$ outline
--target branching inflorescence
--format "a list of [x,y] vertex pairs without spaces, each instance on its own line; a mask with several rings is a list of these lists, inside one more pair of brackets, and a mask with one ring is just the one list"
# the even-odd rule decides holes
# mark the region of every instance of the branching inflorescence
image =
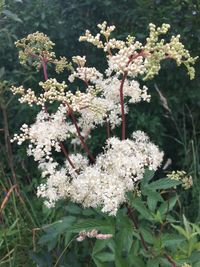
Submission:
[[[141,86],[136,79],[139,77],[144,80],[151,79],[159,73],[161,61],[165,59],[173,59],[179,65],[183,64],[187,69],[190,79],[194,78],[194,64],[197,59],[192,57],[180,41],[180,36],[173,36],[168,43],[162,37],[168,32],[170,25],[164,24],[159,28],[152,24],[149,25],[150,31],[149,36],[143,44],[130,35],[124,41],[111,38],[111,34],[116,26],[107,26],[106,21],[98,25],[100,31],[95,37],[87,30],[84,35],[80,37],[80,41],[87,41],[105,52],[108,66],[104,73],[100,73],[96,68],[86,66],[86,56],[74,56],[70,64],[65,57],[57,59],[53,49],[54,43],[43,33],[36,32],[16,42],[16,46],[20,49],[19,56],[20,61],[23,65],[30,64],[38,69],[43,68],[45,81],[39,83],[42,92],[37,95],[33,89],[26,89],[22,86],[18,87],[13,86],[11,89],[14,94],[20,94],[19,102],[41,106],[41,110],[37,115],[35,123],[29,126],[25,124],[21,126],[21,133],[13,136],[13,141],[17,141],[19,145],[26,140],[30,141],[27,152],[39,163],[39,167],[45,180],[38,188],[38,195],[44,198],[47,205],[51,208],[59,199],[68,198],[75,202],[80,203],[85,207],[101,207],[102,211],[114,216],[122,203],[126,202],[126,192],[137,190],[139,182],[142,178],[146,168],[156,170],[162,163],[163,153],[159,151],[158,147],[152,143],[144,132],[138,131],[134,132],[130,138],[126,138],[126,115],[129,110],[129,104],[143,101],[150,102],[150,97],[147,86]],[[87,139],[91,137],[91,131],[99,125],[107,127],[108,138],[103,152],[94,158],[87,144]],[[48,77],[47,69],[51,64],[55,64],[55,70],[59,73],[66,69],[71,72],[68,78],[69,84]],[[86,151],[85,155],[78,153],[69,153],[65,148],[63,142],[80,146]],[[81,80],[85,90],[77,90],[74,94],[70,90],[70,85],[77,79]],[[66,160],[61,167],[56,160],[55,151],[65,154]],[[110,136],[111,130],[121,125],[122,132],[121,138]],[[48,106],[56,102],[60,105],[55,113],[48,113]]]

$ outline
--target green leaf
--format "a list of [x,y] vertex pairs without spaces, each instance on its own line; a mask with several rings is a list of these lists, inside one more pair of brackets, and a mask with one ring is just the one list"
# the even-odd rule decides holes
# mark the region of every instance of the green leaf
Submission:
[[154,212],[158,203],[159,202],[163,202],[163,200],[162,196],[158,192],[151,190],[147,187],[144,187],[142,191],[142,194],[145,196],[147,196],[147,204],[149,208],[152,212]]
[[154,244],[154,238],[151,232],[150,233],[151,230],[150,229],[148,230],[142,227],[140,227],[140,230],[143,236],[145,241],[150,244]]
[[176,186],[181,184],[181,181],[173,180],[169,178],[163,178],[161,179],[160,179],[156,181],[149,184],[148,187],[151,190],[166,189],[172,188]]
[[191,232],[191,228],[190,224],[184,215],[183,216],[183,220],[184,226],[188,236],[189,236]]
[[159,261],[161,265],[159,266],[167,267],[171,267],[172,266],[170,262],[169,264],[169,261],[165,258],[160,258]]
[[157,192],[153,190],[149,189],[149,187],[144,187],[143,191],[142,192],[143,195],[146,196],[151,197],[160,202],[163,202],[163,199],[159,192]]
[[185,228],[181,228],[183,227],[177,225],[171,224],[174,229],[175,229],[182,235],[187,239],[189,239],[187,232],[183,229]]
[[182,237],[178,235],[172,234],[162,234],[161,240],[162,242],[162,247],[165,248],[163,247],[172,248],[177,247],[179,245],[184,241],[186,240]]
[[111,239],[108,239],[104,240],[96,240],[95,244],[93,248],[92,255],[94,255],[98,253],[102,250],[107,248],[108,246],[113,252],[114,250],[114,241]]
[[148,220],[152,220],[153,219],[152,215],[146,207],[140,198],[135,198],[135,199],[132,203],[132,205],[139,213],[140,214],[146,219]]
[[72,203],[70,203],[65,207],[66,211],[67,211],[71,214],[73,214],[77,215],[82,213],[82,209],[76,204]]
[[95,229],[101,231],[105,233],[109,233],[110,234],[114,233],[114,224],[109,224],[111,223],[105,220],[89,219],[81,222],[76,223],[75,225],[71,226],[69,230],[73,233],[78,233],[85,230],[88,231]]
[[14,21],[22,23],[22,20],[15,14],[9,10],[4,10],[1,12],[9,18],[13,20]]
[[72,216],[68,216],[64,217],[59,221],[47,226],[48,227],[45,227],[44,231],[48,233],[59,234],[60,234],[64,232],[76,221],[76,217]]
[[121,253],[122,252],[116,249],[115,258],[115,267],[120,267],[129,266],[128,259],[128,257],[127,256],[123,257],[125,256]]
[[149,209],[153,212],[155,211],[158,201],[154,198],[150,197],[148,197],[147,200],[147,204]]
[[147,265],[147,267],[159,267],[159,263],[160,263],[159,259],[151,259],[153,260],[148,260]]
[[150,180],[154,177],[155,171],[147,169],[146,168],[143,179],[141,181],[141,187],[145,186]]
[[102,262],[107,262],[114,261],[115,257],[113,253],[105,252],[100,252],[102,253],[95,254],[95,255],[94,257],[98,260]]
[[135,255],[131,254],[130,256],[129,254],[129,261],[131,266],[136,267],[146,267],[146,265],[141,258],[142,257],[139,257]]
[[172,210],[177,202],[178,198],[179,197],[175,196],[171,198],[170,199],[165,201],[165,202],[161,204],[158,210],[159,210],[160,214],[164,216],[166,213]]

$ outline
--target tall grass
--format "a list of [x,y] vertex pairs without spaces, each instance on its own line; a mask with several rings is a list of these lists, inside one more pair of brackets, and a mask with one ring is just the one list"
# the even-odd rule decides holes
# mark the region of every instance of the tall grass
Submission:
[[[174,135],[172,136],[166,135],[166,137],[174,140],[178,145],[178,153],[176,156],[177,158],[176,167],[185,171],[192,176],[193,180],[193,185],[192,189],[187,192],[181,193],[182,198],[182,202],[183,212],[192,220],[196,222],[200,222],[200,158],[200,129],[199,118],[196,118],[187,105],[184,106],[181,114],[174,112],[172,108],[169,106],[167,98],[165,97],[156,84],[155,83],[155,87],[159,95],[161,104],[166,112],[165,117],[171,121],[172,127],[174,127]],[[176,114],[176,117],[173,115]]]

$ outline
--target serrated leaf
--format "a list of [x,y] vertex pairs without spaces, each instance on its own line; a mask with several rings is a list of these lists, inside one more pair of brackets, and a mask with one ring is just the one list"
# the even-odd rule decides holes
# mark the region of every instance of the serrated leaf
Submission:
[[161,204],[158,210],[159,210],[160,214],[164,216],[165,214],[173,209],[177,202],[178,198],[179,197],[175,196],[173,197]]
[[163,202],[164,201],[162,197],[159,192],[157,192],[148,188],[149,187],[144,187],[143,191],[142,192],[143,195],[145,196],[149,196],[160,202]]
[[158,180],[154,182],[153,182],[148,185],[148,189],[152,190],[165,189],[173,188],[174,187],[181,184],[181,181],[173,180],[169,178],[163,178]]
[[137,198],[135,198],[135,199],[132,204],[132,205],[145,219],[150,220],[153,218],[151,213],[149,211],[144,204],[141,199]]
[[188,237],[187,233],[182,227],[177,225],[171,224],[174,229],[175,229],[182,235],[187,239],[188,239]]
[[149,209],[153,212],[155,211],[158,201],[154,198],[150,196],[148,197],[147,198],[147,204]]

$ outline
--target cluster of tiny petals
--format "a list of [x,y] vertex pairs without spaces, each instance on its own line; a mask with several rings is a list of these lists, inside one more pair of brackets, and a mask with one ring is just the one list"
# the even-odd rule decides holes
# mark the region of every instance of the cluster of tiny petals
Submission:
[[35,93],[32,89],[28,88],[27,91],[23,86],[17,87],[13,86],[12,85],[11,90],[14,95],[18,94],[22,96],[19,98],[19,102],[22,103],[26,103],[30,105],[31,107],[34,104],[38,104],[38,99],[35,94]]
[[[117,75],[102,80],[98,80],[96,83],[101,89],[103,94],[105,98],[111,102],[113,101],[115,103],[120,103],[120,94],[119,90],[121,81]],[[141,90],[140,85],[137,81],[133,80],[128,80],[128,79],[124,81],[124,86],[123,93],[124,91],[124,96],[130,97],[129,103],[137,103],[141,101],[145,101],[149,102],[150,98],[150,96],[147,92],[148,89],[145,85]]]
[[41,86],[43,90],[40,94],[36,96],[34,91],[31,89],[26,89],[22,86],[18,87],[13,86],[11,87],[11,91],[15,94],[20,94],[19,102],[22,103],[27,103],[31,106],[34,104],[44,106],[45,102],[49,102],[51,103],[55,101],[59,101],[64,103],[71,95],[70,93],[66,92],[67,85],[66,85],[64,81],[62,83],[58,82],[55,78],[51,78],[43,82],[39,82],[40,87]]
[[55,70],[58,74],[63,72],[65,68],[67,68],[69,64],[66,58],[67,57],[60,57],[59,61],[58,59],[55,59],[53,63],[55,64]]
[[86,41],[93,44],[94,45],[98,47],[96,48],[103,48],[104,46],[103,47],[103,43],[100,39],[100,35],[99,33],[95,36],[93,36],[89,30],[86,30],[86,31],[84,36],[80,36],[79,41]]
[[49,115],[43,110],[38,113],[35,123],[30,126],[26,125],[27,124],[22,125],[21,129],[21,133],[19,135],[15,134],[12,141],[17,141],[20,146],[25,140],[29,140],[30,143],[27,151],[28,155],[32,155],[36,161],[52,160],[51,154],[53,148],[59,152],[60,150],[60,142],[65,140],[71,136],[71,129],[70,125],[66,121],[66,114],[67,110],[64,106],[60,106],[56,113]]
[[68,80],[72,83],[76,77],[77,78],[80,79],[86,82],[87,84],[90,80],[92,82],[99,78],[102,78],[102,74],[98,71],[97,70],[96,68],[92,67],[78,67],[77,66],[76,71],[74,71],[68,78]]
[[88,231],[83,231],[79,233],[79,236],[75,239],[80,242],[84,240],[84,239],[88,237],[89,238],[94,238],[103,240],[107,239],[112,238],[113,235],[111,234],[104,234],[98,233],[98,231],[94,229],[93,230],[86,232]]
[[[140,75],[145,75],[143,79],[152,79],[156,75],[157,75],[160,69],[160,63],[163,59],[168,58],[174,59],[178,65],[184,64],[187,69],[189,75],[192,80],[195,74],[195,71],[193,66],[198,57],[193,58],[180,41],[180,35],[172,36],[171,40],[166,44],[164,38],[160,40],[160,36],[164,35],[169,31],[170,25],[165,23],[158,27],[151,23],[149,25],[150,32],[145,44],[143,46],[140,42],[136,41],[134,37],[128,36],[127,40],[123,41],[114,39],[110,39],[110,33],[114,30],[113,26],[108,27],[106,22],[105,22],[97,26],[100,28],[100,33],[94,36],[87,30],[85,35],[80,37],[80,41],[86,41],[102,49],[109,54],[108,59],[109,68],[108,68],[107,72],[109,75],[113,71],[117,73],[118,75],[125,72],[128,72],[128,76],[133,77]],[[107,38],[105,42],[103,42],[100,39],[101,35]],[[114,49],[118,49],[117,53],[113,55],[112,50]],[[132,56],[133,60],[129,61]]]
[[100,33],[106,37],[109,37],[112,31],[113,32],[115,30],[115,26],[114,25],[110,26],[107,26],[107,22],[105,20],[102,24],[98,24],[97,26],[100,30]]
[[[65,198],[69,198],[70,194],[71,185],[70,182],[70,176],[68,176],[65,168],[61,168],[60,170],[56,170],[57,165],[52,165],[55,167],[51,169],[51,172],[47,177],[46,183],[41,184],[37,189],[37,196],[46,199],[44,203],[48,208],[54,207],[55,203],[59,200]],[[53,164],[49,163],[44,166],[39,166],[43,172],[49,173],[49,168],[52,168],[48,166]]]
[[62,83],[58,82],[55,78],[50,78],[44,82],[40,82],[39,85],[43,88],[44,92],[43,94],[40,94],[40,99],[44,102],[48,100],[51,103],[56,100],[61,101],[67,100],[66,99],[66,95],[65,91],[67,87],[66,83],[63,81]]
[[126,192],[133,191],[138,181],[142,179],[145,169],[147,168],[155,170],[159,167],[162,161],[163,154],[149,139],[143,132],[138,131],[133,134],[133,140],[129,140],[129,139],[122,141],[115,137],[108,139],[106,148],[104,153],[101,154],[97,157],[96,162],[93,166],[89,166],[82,172],[71,182],[74,189],[75,195],[72,194],[72,198],[74,202],[82,203],[84,207],[102,207],[102,211],[110,214],[111,215],[115,215],[120,205],[126,201]]
[[65,162],[65,166],[71,177],[73,177],[73,178],[77,176],[77,172],[80,172],[85,170],[85,169],[89,164],[89,160],[81,154],[79,153],[75,154],[71,154],[69,155],[70,159],[73,163],[75,167],[74,169],[69,163],[70,162],[66,160]]
[[[116,72],[118,75],[127,72],[127,75],[131,77],[136,77],[145,73],[146,70],[144,64],[144,60],[143,56],[137,53],[136,51],[141,48],[142,45],[138,42],[134,43],[136,44],[132,44],[128,47],[125,47],[121,49],[114,55],[109,58],[108,63],[109,67],[107,71],[109,73]],[[131,56],[135,60],[130,60]]]
[[[144,46],[132,36],[128,36],[125,41],[110,38],[115,26],[108,26],[106,22],[98,25],[100,32],[94,36],[87,30],[84,36],[79,37],[81,41],[86,41],[103,50],[107,55],[108,67],[105,72],[105,76],[93,67],[86,67],[86,56],[76,56],[72,58],[75,68],[63,56],[58,60],[52,50],[54,45],[46,35],[37,32],[15,43],[21,50],[19,55],[22,65],[31,62],[38,68],[49,62],[55,64],[58,74],[67,68],[72,72],[67,79],[72,83],[76,78],[84,81],[87,89],[83,92],[78,90],[74,93],[66,90],[68,86],[63,82],[59,82],[55,79],[49,79],[38,84],[42,87],[42,92],[38,95],[30,88],[26,90],[23,86],[10,88],[14,94],[20,94],[20,103],[41,105],[42,109],[37,115],[35,123],[31,125],[22,125],[20,134],[15,134],[12,141],[17,141],[19,145],[28,139],[29,143],[27,153],[39,162],[39,168],[45,181],[39,186],[37,195],[45,199],[45,204],[49,207],[53,207],[58,200],[65,198],[69,199],[86,207],[101,208],[102,212],[112,215],[116,215],[120,205],[126,202],[126,193],[130,191],[140,194],[138,185],[143,176],[146,169],[157,170],[162,161],[163,153],[159,151],[158,147],[151,142],[146,134],[140,131],[134,132],[130,139],[121,140],[116,137],[112,137],[108,139],[103,153],[97,156],[94,163],[90,164],[87,158],[78,153],[74,154],[69,153],[68,158],[63,165],[58,164],[53,157],[54,151],[61,152],[61,142],[68,141],[72,144],[80,144],[80,139],[77,139],[77,126],[84,141],[90,136],[90,131],[99,125],[107,124],[112,130],[122,122],[122,109],[120,95],[120,89],[123,80],[124,114],[128,113],[129,103],[150,102],[150,97],[146,86],[141,87],[136,78],[141,75],[146,79],[151,79],[159,72],[161,59],[170,58],[174,59],[178,65],[184,64],[191,78],[194,78],[194,65],[196,58],[192,58],[180,41],[180,36],[172,36],[171,40],[167,43],[160,37],[168,32],[169,25],[165,24],[157,28],[154,24],[150,24],[150,33]],[[183,172],[172,173],[170,178],[181,180],[184,188],[189,188],[192,184],[192,178]],[[95,231],[80,233],[79,238],[81,242],[86,237],[94,237],[102,239],[109,238],[107,235],[99,234]],[[52,103],[57,100],[60,105],[55,113],[47,114],[45,102]],[[77,125],[73,120],[74,115]],[[69,121],[70,117],[73,122]]]
[[174,180],[181,181],[182,183],[182,187],[186,190],[192,187],[193,185],[193,180],[191,175],[189,175],[184,171],[172,171],[172,173],[168,174],[167,173],[167,177],[169,177],[169,178]]
[[75,170],[66,160],[65,166],[59,169],[58,164],[53,161],[44,162],[40,162],[39,166],[42,171],[42,176],[47,178],[46,183],[39,186],[38,189],[38,196],[45,198],[45,202],[48,207],[52,207],[59,199],[68,198],[75,202],[80,203],[85,207],[101,207],[103,212],[108,213],[115,216],[120,205],[126,202],[126,193],[129,191],[138,191],[137,183],[142,179],[145,169],[147,168],[155,170],[159,167],[162,161],[163,155],[155,145],[151,143],[147,135],[141,131],[133,132],[132,140],[129,139],[122,141],[115,137],[108,139],[104,152],[98,156],[95,163],[91,166],[86,158],[79,154],[70,154],[69,157],[75,166]]
[[26,65],[29,60],[31,59],[33,63],[32,64],[38,68],[39,68],[41,64],[41,60],[45,58],[46,61],[53,61],[55,58],[55,54],[56,53],[52,52],[53,47],[55,44],[50,40],[48,36],[43,33],[37,32],[30,34],[25,38],[22,38],[22,39],[15,42],[16,47],[20,48],[19,54],[19,58],[20,62],[22,65]]
[[83,56],[82,57],[78,55],[79,56],[74,56],[72,57],[72,61],[78,65],[80,67],[84,67],[86,62],[86,58],[87,57]]

